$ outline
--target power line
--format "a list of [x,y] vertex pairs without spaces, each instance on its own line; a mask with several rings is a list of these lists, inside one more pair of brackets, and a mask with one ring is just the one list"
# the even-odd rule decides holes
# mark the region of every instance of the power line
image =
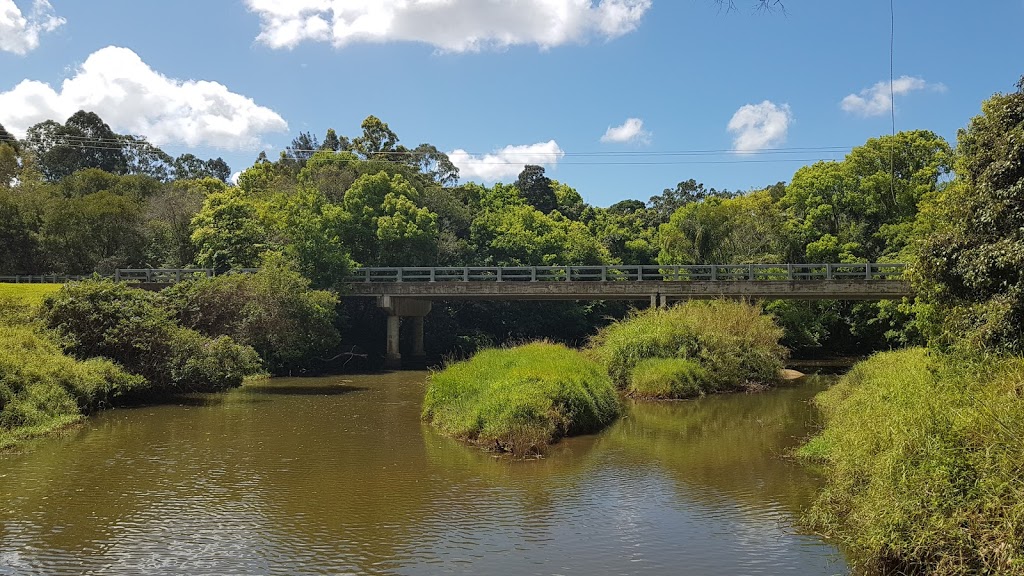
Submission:
[[[810,147],[771,148],[739,152],[732,149],[705,149],[650,151],[587,151],[583,152],[561,151],[554,152],[534,151],[460,152],[468,156],[480,157],[515,156],[542,157],[547,156],[560,158],[565,157],[651,157],[674,156],[693,156],[739,154],[746,156],[757,155],[785,155],[815,153],[843,153],[851,151],[853,146],[822,146]],[[137,143],[113,138],[96,138],[83,136],[67,135],[58,139],[60,145],[86,149],[120,150]],[[399,157],[418,157],[423,154],[412,150],[384,151],[364,153],[372,156]],[[322,149],[303,149],[289,148],[290,152],[311,153],[325,151]]]

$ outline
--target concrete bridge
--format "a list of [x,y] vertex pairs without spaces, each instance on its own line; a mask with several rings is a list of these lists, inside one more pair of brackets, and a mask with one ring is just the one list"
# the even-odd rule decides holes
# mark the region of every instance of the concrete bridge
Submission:
[[[399,267],[365,268],[353,270],[342,287],[344,296],[376,298],[378,306],[388,314],[386,368],[398,368],[403,363],[399,348],[399,335],[403,317],[414,334],[410,365],[424,362],[424,317],[430,312],[433,301],[466,300],[626,300],[649,302],[651,306],[668,306],[670,302],[688,299],[732,298],[767,300],[782,299],[819,300],[871,300],[900,299],[911,295],[910,284],[904,279],[905,265],[897,263],[826,264],[764,264],[665,266],[654,265],[598,266],[484,267]],[[192,278],[212,276],[214,271],[206,269],[120,269],[112,277],[117,281],[139,282],[142,286],[155,288]],[[25,282],[27,277],[0,277],[0,282]],[[235,272],[249,273],[256,270],[246,269]],[[26,281],[39,281],[33,276]]]
[[402,318],[408,319],[413,335],[412,364],[425,358],[423,330],[424,317],[430,312],[433,301],[462,300],[626,300],[650,302],[651,306],[667,307],[674,300],[716,298],[830,300],[872,300],[899,299],[911,295],[909,283],[904,278],[905,264],[862,263],[858,264],[771,264],[670,266],[445,267],[366,268],[354,270],[345,285],[347,297],[376,297],[378,304],[388,314],[386,367],[397,368],[403,363],[398,344]]

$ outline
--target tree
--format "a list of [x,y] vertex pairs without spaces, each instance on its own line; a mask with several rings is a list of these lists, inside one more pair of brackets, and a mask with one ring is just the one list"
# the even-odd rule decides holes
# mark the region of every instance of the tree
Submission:
[[123,152],[125,156],[126,168],[126,173],[148,176],[165,182],[171,178],[173,169],[173,160],[167,153],[150,143],[144,138],[127,135],[121,137]]
[[328,128],[325,138],[319,149],[322,150],[338,152],[344,150],[349,150],[351,144],[347,137],[339,137],[333,128]]
[[184,153],[173,161],[173,168],[175,179],[182,180],[213,178],[226,182],[230,177],[231,173],[229,165],[221,158],[211,159],[204,161],[190,153]]
[[110,273],[116,268],[143,266],[145,239],[142,229],[143,222],[141,206],[136,199],[104,190],[98,192],[57,202],[47,211],[41,233],[44,245],[56,270],[68,274]]
[[259,265],[261,255],[267,248],[268,229],[260,217],[258,205],[237,188],[230,188],[224,191],[211,194],[206,198],[200,211],[192,220],[192,241],[196,248],[196,262],[201,266],[221,271],[233,268],[253,268]]
[[552,180],[545,175],[545,170],[542,166],[532,165],[526,165],[517,178],[515,185],[523,199],[529,204],[544,214],[549,213],[558,207],[558,199],[552,187]]
[[920,200],[937,190],[940,180],[949,170],[950,148],[942,138],[929,131],[910,131],[868,140],[864,145],[855,148],[841,161],[820,162],[798,169],[779,204],[789,217],[798,240],[805,248],[805,258],[813,261],[812,252],[822,253],[822,243],[838,245],[848,255],[847,260],[874,261],[884,257],[896,258],[909,242]]
[[277,196],[271,204],[268,217],[274,229],[275,243],[281,246],[282,253],[297,265],[298,271],[311,281],[314,287],[323,288],[339,287],[352,263],[347,249],[341,239],[351,216],[338,205],[330,203],[325,195],[314,189],[304,188],[292,194]]
[[437,251],[437,216],[426,208],[418,207],[419,193],[407,179],[400,175],[390,176],[383,171],[376,174],[360,176],[345,193],[342,206],[350,216],[341,244],[349,248],[354,260],[363,265],[427,265],[435,262]]
[[420,171],[429,177],[435,182],[441,185],[451,185],[457,182],[459,178],[459,170],[451,161],[449,157],[434,146],[429,144],[421,144],[410,153],[411,162],[419,167]]
[[969,350],[986,349],[1024,354],[1024,228],[1024,80],[1023,76],[1015,93],[995,95],[982,104],[982,113],[959,132],[955,166],[956,180],[943,190],[932,192],[923,204],[917,227],[923,236],[914,270],[915,282],[921,302],[920,313],[932,344],[943,347],[962,344]]
[[709,197],[729,198],[736,195],[726,190],[719,191],[713,188],[705,189],[704,184],[696,182],[693,178],[679,183],[673,189],[664,189],[661,195],[651,197],[647,205],[657,215],[658,223],[668,222],[672,215],[679,209],[689,204],[703,200]]
[[5,127],[0,123],[0,146],[7,144],[16,153],[20,153],[20,146],[16,138],[4,128]]
[[582,223],[571,221],[557,213],[546,214],[529,205],[511,203],[484,212],[472,223],[472,241],[479,248],[483,260],[489,265],[510,266],[597,265],[611,264],[613,260],[607,250]]
[[322,148],[316,136],[308,132],[301,132],[286,149],[286,154],[287,158],[296,162],[301,166],[304,166],[306,161],[318,150]]
[[96,168],[115,174],[126,174],[128,167],[128,160],[125,154],[122,137],[114,132],[99,116],[92,112],[78,111],[63,124],[50,120],[35,125],[29,128],[26,139],[29,148],[37,157],[40,171],[51,181],[57,181],[81,169]]
[[388,125],[375,116],[371,115],[364,119],[361,125],[363,134],[352,141],[353,150],[360,154],[364,159],[376,159],[390,161],[408,161],[403,153],[407,151],[402,147],[397,146],[399,141],[398,136],[390,129]]

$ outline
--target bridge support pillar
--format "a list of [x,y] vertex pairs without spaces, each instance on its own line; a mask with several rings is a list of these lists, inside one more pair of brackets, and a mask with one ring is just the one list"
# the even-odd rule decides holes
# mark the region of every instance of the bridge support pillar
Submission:
[[662,309],[667,309],[668,307],[668,298],[666,294],[661,294],[659,297],[659,307]]
[[[378,305],[388,314],[387,325],[387,350],[385,358],[385,369],[394,370],[405,367],[414,368],[425,368],[426,360],[424,336],[424,318],[430,311],[432,307],[431,301],[385,295],[379,298]],[[408,328],[412,330],[413,349],[411,354],[404,363],[400,351],[400,326],[402,318],[409,319]]]
[[390,370],[394,370],[401,369],[402,365],[399,342],[400,342],[400,316],[394,315],[389,315],[387,319],[387,344],[384,368]]

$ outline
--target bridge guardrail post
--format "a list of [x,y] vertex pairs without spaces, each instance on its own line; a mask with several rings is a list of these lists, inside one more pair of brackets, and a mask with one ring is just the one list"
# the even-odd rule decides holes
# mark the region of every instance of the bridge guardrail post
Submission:
[[872,263],[869,262],[865,264],[866,272],[866,280],[872,280]]
[[752,264],[748,264],[748,279],[753,282],[756,278],[755,277],[755,272],[754,265]]
[[502,282],[503,280],[502,267],[498,266],[496,270],[497,270],[496,279],[497,282]]
[[403,268],[399,267],[397,270],[397,274],[396,278],[398,283],[402,283],[403,281]]
[[607,281],[607,277],[608,267],[606,266],[602,266],[601,269],[601,280],[603,281]]
[[643,281],[643,269],[642,265],[637,267],[637,281]]
[[566,282],[571,281],[571,277],[572,267],[568,265],[565,266],[566,274]]
[[434,282],[436,281],[436,268],[432,267],[430,270],[430,275],[429,282],[433,283]]
[[826,280],[832,280],[833,278],[833,271],[832,264],[827,262],[826,267]]
[[787,264],[787,277],[789,281],[793,281],[793,266],[790,262],[790,264]]
[[536,282],[537,280],[537,267],[532,265],[531,270],[531,282]]
[[469,267],[464,267],[463,270],[463,281],[465,282],[469,282],[470,276],[470,274]]

